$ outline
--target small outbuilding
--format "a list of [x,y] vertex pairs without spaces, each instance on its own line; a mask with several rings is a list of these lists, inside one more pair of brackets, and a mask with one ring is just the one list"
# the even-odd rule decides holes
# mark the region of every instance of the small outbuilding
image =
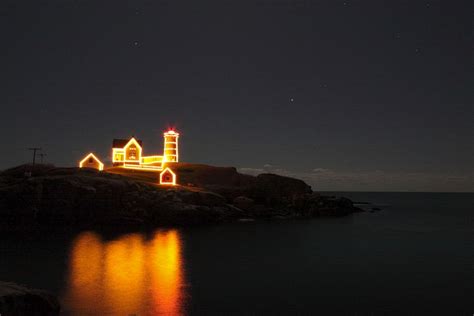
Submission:
[[168,167],[166,167],[160,174],[159,180],[161,185],[176,185],[176,174]]
[[79,164],[79,168],[90,168],[102,171],[104,167],[104,165],[93,153],[89,153],[85,158],[81,160]]

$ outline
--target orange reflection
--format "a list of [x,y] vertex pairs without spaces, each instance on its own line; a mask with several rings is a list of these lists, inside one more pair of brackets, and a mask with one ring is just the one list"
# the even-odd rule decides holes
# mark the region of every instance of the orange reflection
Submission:
[[73,243],[71,250],[69,266],[69,282],[66,296],[64,300],[66,310],[75,315],[88,314],[129,315],[153,315],[157,314],[176,315],[182,314],[184,298],[183,287],[184,282],[183,265],[181,255],[181,242],[177,230],[156,232],[151,240],[146,241],[142,234],[129,234],[112,241],[105,242],[95,233],[87,232],[80,234]]
[[151,275],[150,275],[154,311],[158,314],[166,314],[177,315],[181,314],[181,304],[182,300],[181,289],[175,284],[182,284],[182,271],[180,254],[180,241],[176,230],[163,233],[157,232],[150,245],[150,256],[149,260]]
[[145,288],[144,277],[146,272],[144,268],[144,252],[146,251],[144,242],[140,235],[135,234],[128,235],[118,240],[107,243],[105,247],[104,272],[103,283],[104,281],[104,303],[109,311],[114,314],[122,314],[126,315],[133,314],[142,314],[143,300]]
[[[80,235],[74,242],[71,251],[69,267],[72,272],[69,277],[69,290],[73,295],[68,303],[72,309],[80,311],[83,306],[90,304],[91,307],[95,307],[101,299],[102,293],[101,289],[97,285],[101,283],[102,274],[103,245],[98,235],[90,232],[87,232]],[[90,311],[95,313],[95,309]]]

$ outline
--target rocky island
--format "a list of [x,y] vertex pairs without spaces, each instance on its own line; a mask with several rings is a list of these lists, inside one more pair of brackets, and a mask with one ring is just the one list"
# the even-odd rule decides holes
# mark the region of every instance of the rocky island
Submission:
[[301,180],[272,174],[262,174],[255,176],[242,174],[232,167],[216,167],[196,164],[176,163],[173,167],[179,178],[181,185],[175,186],[158,186],[155,172],[117,168],[110,168],[101,172],[92,169],[68,168],[60,168],[50,165],[36,165],[31,176],[25,176],[32,166],[23,165],[0,172],[0,215],[2,227],[17,228],[71,226],[79,227],[121,225],[157,226],[168,225],[182,225],[227,222],[239,220],[305,218],[320,216],[340,216],[360,211],[349,199],[324,196],[312,191],[310,186]]

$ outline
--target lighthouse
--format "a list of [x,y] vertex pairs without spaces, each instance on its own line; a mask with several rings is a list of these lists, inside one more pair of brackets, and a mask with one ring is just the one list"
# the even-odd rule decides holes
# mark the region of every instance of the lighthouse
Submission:
[[164,133],[164,150],[163,157],[164,162],[178,162],[179,160],[178,149],[178,143],[179,133],[178,133],[173,130],[168,130],[168,131]]

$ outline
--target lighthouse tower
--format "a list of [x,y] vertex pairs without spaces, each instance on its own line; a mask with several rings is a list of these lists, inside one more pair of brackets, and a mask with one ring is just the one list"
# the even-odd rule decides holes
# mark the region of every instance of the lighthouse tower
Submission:
[[178,154],[178,143],[179,133],[178,133],[173,130],[168,130],[168,131],[164,133],[164,162],[178,162],[179,155]]

